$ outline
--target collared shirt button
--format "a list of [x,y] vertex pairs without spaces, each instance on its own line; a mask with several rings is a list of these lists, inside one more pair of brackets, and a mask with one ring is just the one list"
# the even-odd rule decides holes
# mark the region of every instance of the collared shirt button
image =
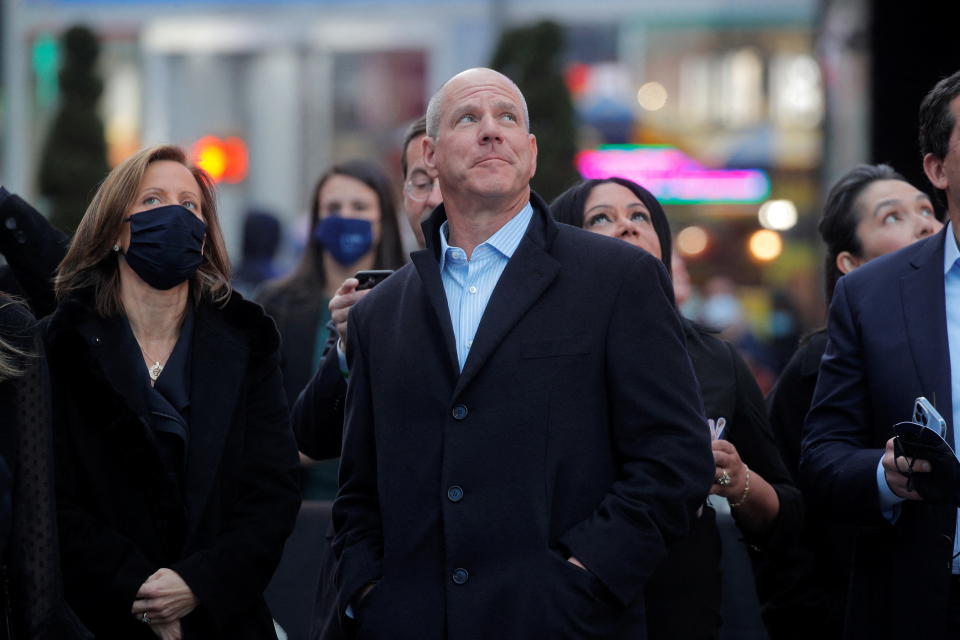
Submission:
[[462,404],[458,404],[453,408],[452,413],[453,418],[457,420],[464,420],[467,416],[469,412],[467,407]]
[[478,290],[476,286],[470,286],[468,290],[470,294],[476,294]]
[[456,568],[453,572],[451,577],[453,582],[458,585],[462,585],[466,583],[469,578],[469,574],[466,569],[460,568]]
[[467,340],[466,345],[467,347],[471,347],[473,342],[473,340]]
[[453,485],[448,488],[447,496],[450,501],[455,503],[461,501],[464,495],[464,493],[461,487],[457,485]]

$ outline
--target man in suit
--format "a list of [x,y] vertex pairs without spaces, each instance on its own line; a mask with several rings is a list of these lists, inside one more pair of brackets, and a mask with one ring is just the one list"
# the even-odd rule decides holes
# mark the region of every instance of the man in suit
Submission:
[[[920,105],[920,144],[925,173],[935,188],[944,192],[950,222],[942,231],[901,250],[876,259],[839,279],[831,306],[826,348],[802,447],[801,474],[811,495],[839,518],[862,526],[857,539],[845,628],[847,638],[945,638],[960,635],[960,539],[956,536],[958,511],[953,505],[931,503],[909,488],[906,474],[910,461],[894,455],[893,424],[910,419],[917,396],[931,400],[947,422],[947,442],[957,449],[960,414],[960,269],[957,239],[960,217],[960,71],[938,83]],[[930,471],[930,461],[914,460],[912,471],[919,474]]]
[[592,638],[645,636],[641,588],[671,541],[684,534],[714,475],[708,435],[666,272],[657,259],[626,243],[554,223],[543,200],[529,190],[538,152],[522,94],[507,77],[488,69],[470,69],[449,80],[430,101],[423,150],[427,171],[438,178],[444,202],[423,226],[427,248],[358,303],[351,312],[347,354],[351,371],[339,491],[334,507],[340,610],[361,638]]

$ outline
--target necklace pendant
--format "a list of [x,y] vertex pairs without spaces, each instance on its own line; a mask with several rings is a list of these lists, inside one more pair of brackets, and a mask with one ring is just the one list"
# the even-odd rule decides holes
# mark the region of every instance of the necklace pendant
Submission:
[[159,361],[156,361],[148,370],[150,378],[154,382],[156,382],[163,370],[163,365],[161,365]]

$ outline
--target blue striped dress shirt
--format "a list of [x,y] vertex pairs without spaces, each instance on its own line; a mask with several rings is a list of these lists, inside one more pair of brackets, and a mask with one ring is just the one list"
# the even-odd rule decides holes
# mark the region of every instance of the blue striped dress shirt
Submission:
[[462,371],[485,309],[492,293],[509,260],[522,240],[533,214],[532,206],[528,202],[524,208],[487,240],[475,248],[469,261],[463,248],[450,246],[448,242],[448,225],[446,221],[440,226],[440,269],[455,338],[459,367]]
[[[947,227],[944,251],[944,274],[946,321],[951,376],[952,420],[955,452],[960,450],[960,252],[951,222]],[[960,511],[958,511],[958,519],[954,542],[954,554],[952,568],[953,574],[960,574]]]

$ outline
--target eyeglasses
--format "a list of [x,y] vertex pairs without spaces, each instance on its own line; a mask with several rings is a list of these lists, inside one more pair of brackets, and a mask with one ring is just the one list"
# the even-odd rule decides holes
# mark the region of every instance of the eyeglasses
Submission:
[[432,192],[436,184],[437,180],[431,180],[421,176],[405,181],[404,188],[409,197],[417,201],[424,201],[428,199]]

